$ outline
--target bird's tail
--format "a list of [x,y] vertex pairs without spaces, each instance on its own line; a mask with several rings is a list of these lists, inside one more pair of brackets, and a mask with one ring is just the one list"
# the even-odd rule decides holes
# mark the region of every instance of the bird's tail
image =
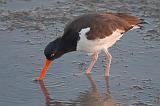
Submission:
[[116,16],[121,18],[127,22],[131,25],[131,30],[135,25],[138,29],[139,26],[139,28],[143,28],[144,23],[145,24],[148,24],[145,20],[140,18],[136,16],[133,16],[129,14],[123,13],[115,13]]
[[139,28],[142,29],[144,28],[144,24],[150,24],[143,19],[139,19],[140,21],[138,24]]

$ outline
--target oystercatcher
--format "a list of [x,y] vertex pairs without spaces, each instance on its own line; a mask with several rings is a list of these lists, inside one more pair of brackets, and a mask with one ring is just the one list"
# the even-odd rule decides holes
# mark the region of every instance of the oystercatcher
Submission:
[[39,80],[43,80],[46,73],[52,61],[60,57],[66,53],[72,52],[75,51],[81,51],[86,52],[92,55],[92,61],[86,71],[87,74],[91,73],[91,71],[98,58],[98,54],[102,51],[106,52],[105,53],[108,58],[107,67],[106,66],[105,76],[109,76],[110,65],[111,63],[112,57],[108,50],[114,43],[122,37],[124,33],[132,29],[139,28],[140,28],[140,24],[143,22],[138,17],[123,13],[116,13],[106,12],[104,13],[97,13],[85,14],[76,18],[65,27],[64,31],[63,36],[59,37],[47,45],[44,51],[45,57],[46,55],[46,60],[43,68],[38,79]]

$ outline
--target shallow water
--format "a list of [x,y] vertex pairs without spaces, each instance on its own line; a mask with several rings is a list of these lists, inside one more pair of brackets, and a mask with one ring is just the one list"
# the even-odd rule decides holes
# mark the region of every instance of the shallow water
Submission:
[[[120,106],[160,106],[160,85],[159,81],[160,79],[159,75],[160,63],[160,58],[159,54],[160,50],[160,7],[159,9],[160,1],[158,0],[133,0],[135,1],[127,0],[87,0],[89,1],[81,0],[76,1],[72,0],[64,0],[56,1],[48,0],[45,2],[42,0],[37,1],[35,0],[3,0],[0,4],[0,50],[1,48],[0,57],[0,69],[1,67],[0,76],[0,106],[51,106],[49,105],[58,106],[111,106],[115,105]],[[90,57],[83,53],[74,52],[63,56],[63,57],[55,61],[46,76],[44,82],[37,83],[33,81],[34,77],[38,76],[43,65],[43,58],[44,60],[43,50],[46,44],[50,41],[63,33],[63,29],[66,23],[70,21],[74,16],[93,11],[109,11],[128,12],[145,19],[148,24],[145,24],[142,30],[139,29],[127,32],[120,41],[119,41],[110,49],[113,59],[111,66],[111,75],[109,81],[104,78],[105,53],[102,53],[93,71],[91,76],[86,76],[84,72],[90,61]]]

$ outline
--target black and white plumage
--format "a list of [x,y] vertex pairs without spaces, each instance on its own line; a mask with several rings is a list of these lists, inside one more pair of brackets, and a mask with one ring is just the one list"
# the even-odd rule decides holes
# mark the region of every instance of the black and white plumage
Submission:
[[[101,51],[105,52],[108,58],[108,62],[105,75],[109,77],[109,71],[112,57],[110,53],[108,52],[108,48],[115,44],[117,40],[118,40],[122,37],[124,33],[131,29],[138,28],[141,23],[141,21],[138,17],[129,15],[124,13],[112,13],[107,12],[103,13],[100,13],[86,14],[78,17],[67,25],[64,30],[64,32],[63,36],[58,38],[47,45],[44,52],[45,55],[47,60],[53,61],[53,60],[58,58],[64,54],[69,52],[76,51],[81,51],[86,52],[92,55],[92,61],[90,65],[86,71],[86,73],[90,73],[96,61],[97,61],[98,55]],[[44,78],[40,78],[38,79],[42,79]],[[42,75],[43,74],[39,75],[42,76]]]

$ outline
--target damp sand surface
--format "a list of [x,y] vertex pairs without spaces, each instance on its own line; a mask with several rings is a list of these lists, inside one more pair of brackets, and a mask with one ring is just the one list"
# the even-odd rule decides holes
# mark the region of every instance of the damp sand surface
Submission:
[[[160,106],[160,37],[160,7],[159,9],[160,1],[158,0],[90,0],[45,0],[0,0],[0,79],[0,106]],[[46,76],[44,82],[34,82],[33,79],[38,76],[42,68],[44,60],[43,50],[47,43],[62,35],[63,33],[64,26],[75,17],[84,13],[95,12],[100,12],[106,11],[115,12],[124,12],[131,13],[144,19],[149,24],[144,24],[144,28],[127,32],[113,47],[109,49],[113,57],[110,73],[111,75],[108,81],[104,78],[105,64],[105,53],[101,54],[96,65],[93,70],[90,76],[85,75],[85,69],[90,62],[91,58],[84,53],[73,52],[65,55],[54,62]]]

